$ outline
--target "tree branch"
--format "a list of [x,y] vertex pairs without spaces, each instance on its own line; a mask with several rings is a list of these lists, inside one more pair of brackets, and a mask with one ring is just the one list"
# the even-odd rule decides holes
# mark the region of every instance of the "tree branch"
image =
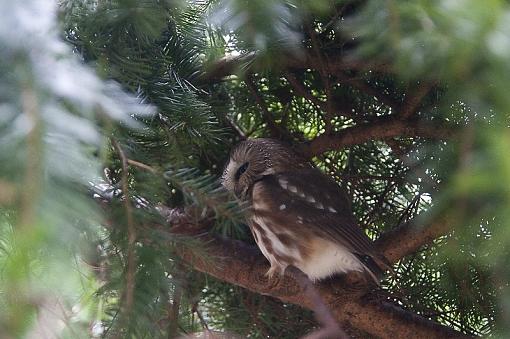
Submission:
[[313,104],[318,108],[322,110],[322,111],[326,111],[327,109],[324,102],[321,101],[317,98],[309,91],[308,91],[302,83],[291,73],[285,73],[284,75],[287,80],[296,92],[296,94],[297,94],[303,97]]
[[[391,65],[388,63],[371,63],[360,60],[348,60],[340,54],[326,54],[322,61],[317,56],[310,53],[306,53],[300,57],[292,54],[282,54],[280,59],[274,61],[278,66],[284,69],[297,69],[301,70],[312,69],[320,69],[322,62],[324,68],[331,74],[344,74],[342,73],[349,70],[366,71],[371,70],[376,72],[387,73],[391,73]],[[199,83],[204,84],[213,83],[222,81],[226,77],[240,72],[246,72],[251,69],[256,60],[257,53],[250,52],[245,54],[236,56],[225,56],[210,64],[205,66],[205,69],[198,79]]]
[[212,83],[222,81],[222,79],[228,76],[233,75],[241,71],[247,71],[251,66],[256,56],[256,52],[248,52],[248,53],[240,55],[235,56],[229,55],[221,58],[211,63],[212,64],[205,65],[205,69],[198,79],[199,83]]
[[392,264],[404,257],[415,252],[425,245],[429,244],[435,239],[448,233],[452,228],[454,223],[451,217],[445,215],[436,218],[426,226],[421,225],[413,221],[402,225],[384,233],[376,242],[377,247]]
[[126,316],[130,316],[133,307],[136,269],[135,245],[136,237],[136,231],[131,203],[129,196],[128,169],[128,160],[121,146],[115,139],[110,139],[120,158],[122,166],[122,171],[121,182],[123,194],[125,195],[124,200],[124,205],[127,221],[128,246],[127,253],[126,289],[125,292],[125,304],[124,304]]
[[419,137],[435,139],[447,139],[453,135],[453,130],[447,127],[428,123],[422,123],[415,121],[404,121],[392,119],[379,119],[370,123],[347,128],[331,134],[323,134],[317,137],[307,144],[300,147],[301,152],[306,156],[310,157],[332,150],[336,150],[350,146],[364,143],[373,140],[383,140],[398,137]]
[[362,80],[355,78],[350,78],[341,72],[337,72],[336,75],[338,80],[339,80],[343,83],[347,84],[357,89],[366,95],[370,97],[375,97],[378,101],[391,108],[395,110],[399,108],[399,103],[390,96],[384,93],[383,91],[371,86],[366,82]]
[[[468,338],[468,336],[410,312],[390,303],[380,296],[371,297],[366,294],[368,286],[360,274],[355,272],[343,277],[327,281],[318,285],[317,289],[336,319],[341,323],[347,322],[352,326],[378,337],[395,339],[402,338]],[[183,260],[197,270],[206,273],[226,282],[237,285],[259,294],[268,295],[279,299],[284,302],[296,304],[308,308],[312,308],[312,303],[297,282],[287,274],[277,286],[266,279],[265,274],[269,268],[267,262],[257,249],[242,242],[229,239],[225,239],[202,233],[198,238],[207,250],[207,257],[201,256],[186,246],[178,248],[177,253]],[[204,225],[196,224],[179,211],[171,210],[169,220],[172,226],[171,232],[182,234],[198,233],[204,230]],[[384,246],[390,246],[395,243],[389,240],[380,242],[381,249],[386,249],[386,254],[395,255]]]
[[283,133],[280,127],[276,123],[264,100],[258,91],[251,75],[247,74],[245,79],[245,83],[248,89],[252,95],[255,101],[262,111],[262,115],[263,119],[271,133],[273,137],[281,136]]
[[402,119],[408,119],[411,115],[415,113],[418,107],[424,98],[435,84],[426,82],[421,84],[412,92],[408,93],[400,111],[400,115]]

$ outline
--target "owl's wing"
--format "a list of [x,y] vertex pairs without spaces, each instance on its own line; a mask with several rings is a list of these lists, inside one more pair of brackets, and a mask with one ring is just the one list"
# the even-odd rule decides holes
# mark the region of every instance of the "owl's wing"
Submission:
[[259,180],[254,186],[253,197],[253,206],[262,205],[271,213],[271,217],[277,224],[289,227],[298,223],[320,236],[340,243],[348,248],[352,252],[366,255],[377,256],[371,241],[358,225],[351,211],[349,201],[344,191],[338,184],[318,170],[313,168],[308,168],[268,175]]

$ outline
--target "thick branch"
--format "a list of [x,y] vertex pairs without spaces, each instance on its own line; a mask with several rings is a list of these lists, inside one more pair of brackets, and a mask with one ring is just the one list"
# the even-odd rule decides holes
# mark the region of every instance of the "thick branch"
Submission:
[[[395,339],[400,338],[465,338],[469,337],[447,327],[421,317],[413,313],[402,309],[388,302],[383,298],[370,298],[366,296],[368,286],[360,274],[353,273],[342,278],[326,281],[318,286],[319,292],[338,321],[342,323],[346,322],[355,327],[378,337]],[[207,250],[207,257],[201,256],[187,247],[178,248],[178,253],[184,261],[197,270],[206,273],[226,282],[240,286],[259,294],[268,295],[279,299],[284,302],[296,304],[310,309],[312,305],[297,282],[287,275],[277,285],[268,281],[265,275],[268,269],[268,263],[256,248],[239,241],[221,238],[202,233],[198,238]],[[171,232],[179,234],[193,234],[201,231],[207,225],[198,225],[177,210],[170,210],[167,214],[169,220],[172,225]],[[392,252],[387,250],[387,246],[393,246],[393,242],[387,240],[379,243],[382,250],[392,258]],[[399,241],[405,241],[401,236]]]
[[[319,292],[339,322],[346,322],[375,336],[383,338],[467,338],[468,336],[404,310],[383,300],[363,298],[364,288],[359,289],[359,276],[355,276],[349,275],[348,279],[331,281],[319,285]],[[278,285],[270,284],[264,275],[268,268],[267,262],[255,248],[238,241],[215,238],[203,235],[202,240],[207,243],[208,258],[199,257],[187,248],[182,248],[179,252],[180,256],[194,268],[226,282],[240,286],[260,294],[269,295],[285,302],[291,303],[310,308],[311,304],[297,283],[287,275]],[[358,288],[352,287],[358,282]]]
[[[297,69],[301,70],[312,69],[319,69],[323,67],[331,74],[342,74],[346,71],[351,70],[367,71],[370,70],[383,73],[391,72],[391,65],[384,63],[370,63],[360,60],[347,60],[340,55],[331,54],[326,56],[324,60],[320,60],[317,56],[310,53],[306,53],[300,57],[293,54],[282,54],[280,59],[274,62],[283,69]],[[253,51],[245,54],[237,56],[226,56],[207,66],[203,72],[197,81],[204,84],[218,82],[228,76],[247,71],[251,68],[254,63],[256,55]]]
[[417,122],[404,121],[393,119],[384,119],[365,124],[347,128],[328,135],[324,134],[319,136],[313,140],[307,145],[302,146],[301,151],[305,156],[310,157],[323,153],[327,151],[336,150],[350,146],[360,144],[374,140],[383,140],[398,137],[419,137],[437,139],[445,139],[453,136],[453,130],[447,127]]
[[441,216],[425,226],[412,222],[404,224],[385,233],[376,241],[376,245],[389,261],[393,263],[406,256],[415,252],[423,246],[429,244],[435,239],[450,232],[454,223],[449,216]]

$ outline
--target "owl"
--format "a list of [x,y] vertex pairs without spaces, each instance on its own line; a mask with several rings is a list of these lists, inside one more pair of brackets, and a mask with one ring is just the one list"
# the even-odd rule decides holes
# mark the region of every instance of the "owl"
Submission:
[[240,199],[249,202],[248,223],[254,238],[261,251],[270,264],[267,274],[270,278],[282,276],[286,268],[291,265],[301,270],[314,282],[334,275],[351,271],[363,272],[378,284],[382,269],[390,268],[384,257],[376,251],[371,240],[359,227],[351,211],[347,195],[338,184],[310,163],[303,159],[282,143],[271,139],[260,138],[244,140],[233,148],[221,179],[222,185]]

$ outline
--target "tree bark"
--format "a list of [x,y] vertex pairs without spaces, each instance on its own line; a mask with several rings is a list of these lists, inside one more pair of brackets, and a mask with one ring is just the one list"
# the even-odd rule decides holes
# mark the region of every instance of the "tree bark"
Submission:
[[323,134],[317,137],[307,144],[301,146],[301,151],[305,156],[309,158],[328,151],[341,149],[346,147],[363,143],[374,140],[384,140],[399,137],[419,137],[435,139],[446,139],[452,136],[454,132],[451,128],[445,126],[437,125],[415,121],[405,121],[398,119],[389,118],[385,119],[379,119],[374,122],[349,127],[331,134]]
[[[374,291],[370,291],[370,287],[360,274],[354,272],[339,278],[326,281],[317,286],[320,294],[338,321],[362,330],[376,337],[396,339],[401,338],[465,338],[469,336],[403,309],[389,302],[386,297]],[[265,259],[256,248],[239,241],[225,239],[202,233],[198,238],[204,245],[208,254],[206,258],[187,247],[178,248],[178,254],[182,259],[196,270],[206,273],[226,282],[243,287],[253,292],[271,296],[285,302],[310,308],[311,304],[297,283],[291,277],[286,275],[276,284],[269,282],[264,275],[269,268]],[[424,237],[422,241],[414,240],[419,238],[421,233],[417,233],[414,227],[408,227],[408,231],[398,234],[394,240],[383,239],[376,244],[393,262],[400,256],[412,252],[438,234],[445,232],[445,223],[432,224],[428,232],[423,231]],[[198,225],[179,212],[175,212],[178,218],[168,218],[172,225],[170,233],[189,234],[203,229],[204,225]],[[391,250],[392,247],[400,247],[400,243],[406,243],[403,250]],[[411,235],[411,245],[407,245],[406,238]]]
[[386,232],[376,241],[376,246],[392,264],[400,259],[419,250],[423,246],[429,244],[435,239],[446,234],[451,230],[454,223],[451,217],[447,215],[442,215],[435,218],[426,226],[413,222],[407,223]]

